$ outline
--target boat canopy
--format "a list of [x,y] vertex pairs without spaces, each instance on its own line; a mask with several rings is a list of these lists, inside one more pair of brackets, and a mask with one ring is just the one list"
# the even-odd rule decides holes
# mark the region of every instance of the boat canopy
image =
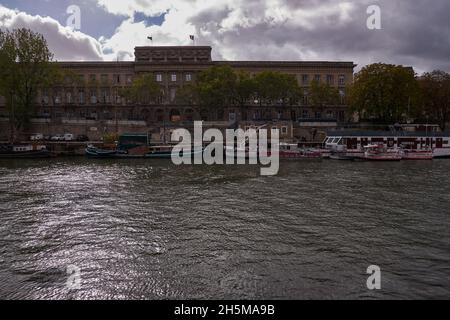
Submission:
[[137,146],[142,145],[148,145],[149,143],[148,135],[146,134],[124,134],[119,136],[119,144],[120,146],[131,145]]
[[327,138],[336,137],[424,137],[428,136],[433,137],[450,137],[450,132],[445,132],[407,131],[375,131],[353,130],[331,130],[327,132]]

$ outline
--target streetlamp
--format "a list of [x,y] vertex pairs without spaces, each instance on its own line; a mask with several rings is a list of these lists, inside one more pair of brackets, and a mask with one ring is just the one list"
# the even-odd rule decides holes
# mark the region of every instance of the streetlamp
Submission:
[[11,101],[11,120],[10,118],[11,126],[11,143],[14,144],[15,140],[15,120],[14,103],[14,91],[12,90],[10,91]]

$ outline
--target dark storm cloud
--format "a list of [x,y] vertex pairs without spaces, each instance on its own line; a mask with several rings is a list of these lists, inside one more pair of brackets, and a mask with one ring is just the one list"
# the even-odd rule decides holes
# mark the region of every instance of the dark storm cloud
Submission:
[[[211,9],[209,13],[203,12],[190,20],[199,29],[208,31],[207,39],[218,44],[223,44],[219,57],[225,52],[234,52],[233,57],[241,59],[268,59],[272,60],[289,59],[309,59],[313,57],[325,60],[350,60],[362,65],[379,61],[398,64],[412,65],[420,72],[437,68],[450,70],[450,23],[448,17],[450,10],[450,0],[440,0],[429,1],[421,0],[409,1],[405,0],[395,1],[382,0],[378,1],[345,1],[352,4],[348,19],[343,19],[340,12],[319,14],[307,20],[313,26],[307,27],[288,21],[272,24],[266,19],[250,26],[243,25],[228,30],[219,28],[223,20],[228,16],[227,11]],[[325,11],[329,7],[340,3],[335,1],[303,0],[284,0],[285,8],[308,11],[319,7]],[[368,15],[366,11],[370,4],[376,4],[381,7],[382,19],[382,30],[369,30],[366,26]]]

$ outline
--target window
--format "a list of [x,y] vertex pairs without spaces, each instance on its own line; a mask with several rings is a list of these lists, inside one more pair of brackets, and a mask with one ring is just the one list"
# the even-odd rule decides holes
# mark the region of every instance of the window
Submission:
[[127,84],[132,84],[133,80],[133,76],[132,75],[128,75],[127,74],[126,79]]
[[320,82],[321,80],[321,75],[316,75],[315,74],[314,79],[316,82]]
[[302,75],[302,85],[306,86],[309,85],[309,75]]
[[172,82],[176,82],[177,80],[177,75],[176,74],[172,74],[171,76],[171,80]]
[[334,76],[332,75],[327,75],[327,84],[331,86],[334,85]]
[[283,125],[281,132],[284,136],[285,135],[288,133],[288,127],[284,126]]
[[190,74],[186,74],[186,81],[188,82],[192,81],[192,75]]
[[95,74],[91,74],[90,76],[89,74],[89,82],[91,82],[91,83],[96,81],[96,75]]
[[115,74],[114,76],[113,74],[113,83],[116,84],[120,84],[121,82],[121,76],[119,74]]
[[321,112],[315,112],[315,119],[321,119],[322,117],[322,116]]
[[107,84],[108,82],[108,75],[106,74],[102,74],[101,77],[101,83],[103,84]]
[[66,100],[68,104],[71,104],[72,102],[72,94],[71,92],[67,92],[66,95]]
[[346,78],[345,75],[339,75],[339,85],[341,86],[345,86],[346,82]]
[[309,98],[309,91],[306,89],[304,89],[303,94],[303,103],[304,105],[308,105],[309,101],[308,96]]
[[175,101],[177,89],[175,88],[170,88],[170,101],[173,102]]
[[309,111],[307,110],[303,110],[302,113],[302,118],[307,119],[309,118]]
[[340,89],[339,91],[340,99],[341,104],[345,103],[345,98],[346,94],[344,89]]
[[78,75],[78,80],[80,84],[83,84],[85,82],[85,78],[84,75]]
[[156,81],[158,82],[162,82],[162,74],[156,74]]
[[97,98],[96,93],[97,95],[96,91],[92,90],[90,93],[90,101],[92,104],[96,104],[97,102]]
[[80,89],[78,92],[79,102],[80,104],[84,104],[85,102],[85,100],[84,89]]
[[110,92],[108,88],[103,88],[101,92],[101,102],[104,103],[110,103]]

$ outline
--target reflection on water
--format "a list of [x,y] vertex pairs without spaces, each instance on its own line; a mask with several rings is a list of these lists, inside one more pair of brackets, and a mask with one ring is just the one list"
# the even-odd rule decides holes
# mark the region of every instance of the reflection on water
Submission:
[[[0,161],[0,298],[113,299],[191,299],[212,298],[216,299],[387,298],[448,298],[450,286],[450,175],[450,161],[383,163],[311,162],[284,162],[277,177],[259,177],[259,167],[245,166],[174,166],[168,161],[147,160],[101,161],[81,159],[58,159],[35,161]],[[382,268],[382,290],[375,292],[366,289],[367,267],[374,263]],[[73,264],[81,268],[81,290],[69,290],[66,285],[67,278],[66,267]]]

